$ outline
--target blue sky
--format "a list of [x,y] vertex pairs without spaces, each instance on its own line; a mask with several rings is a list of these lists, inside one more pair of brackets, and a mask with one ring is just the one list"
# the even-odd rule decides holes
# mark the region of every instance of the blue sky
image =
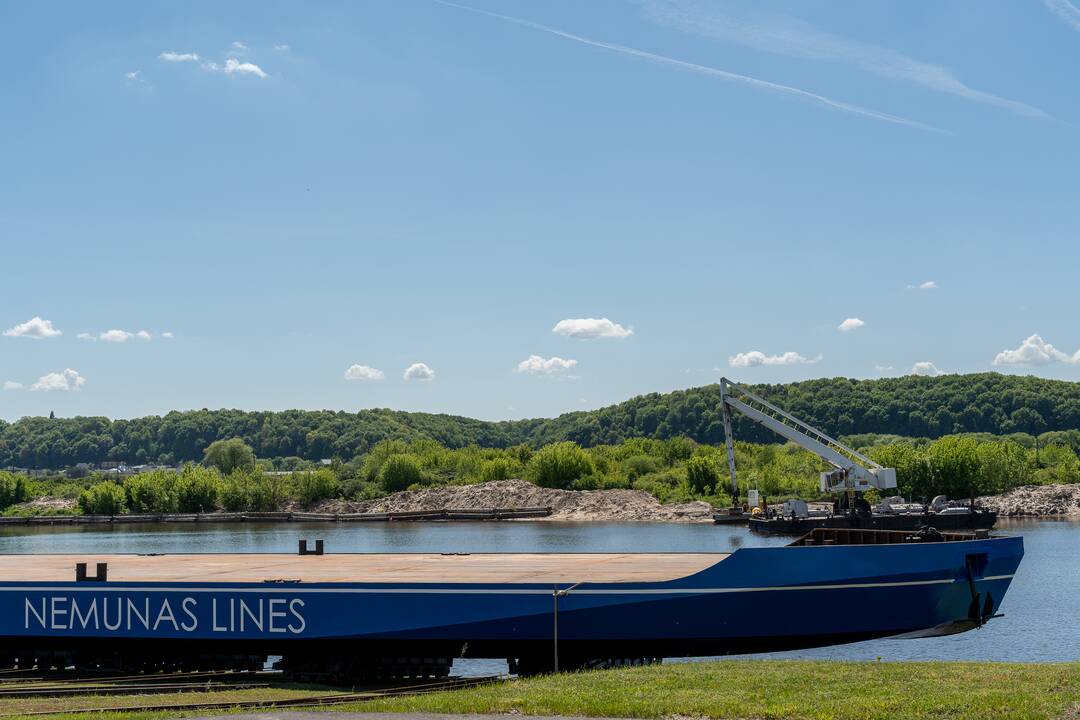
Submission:
[[942,0],[757,2],[659,0],[574,2],[375,0],[337,3],[5,3],[0,10],[0,263],[0,418],[36,414],[132,416],[203,407],[428,410],[494,419],[549,415],[717,380],[723,373],[744,382],[996,370],[1080,380],[1077,310],[1080,11],[1066,0],[987,3]]

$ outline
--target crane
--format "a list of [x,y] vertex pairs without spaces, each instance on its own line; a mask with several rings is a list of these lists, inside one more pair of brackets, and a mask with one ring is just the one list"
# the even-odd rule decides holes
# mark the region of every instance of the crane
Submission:
[[724,377],[721,381],[722,417],[729,470],[731,479],[733,504],[737,504],[738,492],[735,463],[732,426],[732,412],[737,411],[750,419],[819,456],[835,468],[820,474],[820,488],[823,493],[864,491],[874,488],[884,490],[897,487],[895,469],[885,467],[784,411],[743,387]]

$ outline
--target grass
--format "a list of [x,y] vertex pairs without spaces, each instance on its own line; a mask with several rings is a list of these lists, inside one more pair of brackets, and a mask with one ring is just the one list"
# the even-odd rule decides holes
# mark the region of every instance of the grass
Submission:
[[823,720],[900,720],[934,718],[985,720],[989,718],[1031,719],[1059,717],[1080,699],[1080,664],[918,663],[873,663],[822,661],[749,661],[688,663],[551,676],[438,694],[379,700],[347,708],[372,712],[507,713],[649,718],[680,716],[720,718],[761,718]]
[[[463,690],[408,697],[379,699],[333,709],[370,712],[476,713],[648,718],[681,716],[736,719],[819,720],[962,720],[1076,718],[1075,707],[1080,701],[1080,664],[929,663],[890,663],[743,660],[680,664],[577,673],[510,681]],[[92,716],[95,720],[155,720],[180,714],[146,711]],[[270,697],[275,691],[254,691],[226,694],[233,698]],[[142,705],[164,703],[172,695],[141,698]],[[141,699],[117,698],[138,707]],[[174,702],[187,702],[195,697],[188,693]],[[2,713],[17,711],[5,704]],[[63,701],[85,704],[85,699]],[[62,712],[48,717],[63,718]]]

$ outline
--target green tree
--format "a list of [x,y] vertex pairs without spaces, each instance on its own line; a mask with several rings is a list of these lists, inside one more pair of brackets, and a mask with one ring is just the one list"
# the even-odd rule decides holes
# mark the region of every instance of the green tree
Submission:
[[24,477],[7,471],[0,471],[0,510],[4,509],[12,505],[23,502],[29,499],[29,493],[26,481]]
[[715,461],[711,458],[699,455],[690,458],[686,463],[687,477],[690,487],[698,494],[705,494],[717,488],[719,474]]
[[340,484],[335,473],[328,468],[321,468],[314,471],[302,472],[294,474],[297,496],[300,503],[307,507],[326,499],[337,497],[340,491]]
[[418,459],[411,455],[404,454],[390,455],[383,464],[379,473],[379,481],[384,490],[391,492],[403,491],[415,484],[419,484],[423,478],[421,465]]
[[588,454],[573,442],[560,442],[543,447],[532,456],[528,468],[528,475],[530,480],[543,487],[566,489],[571,487],[576,480],[590,475],[594,470]]
[[181,472],[176,481],[176,486],[177,505],[180,512],[187,513],[203,513],[212,512],[217,509],[222,487],[221,475],[215,468],[205,468],[193,465],[187,465]]
[[204,451],[203,464],[215,468],[223,475],[227,475],[237,469],[250,469],[254,467],[255,457],[253,449],[240,438],[235,437],[225,440],[218,440],[210,444]]
[[168,513],[177,511],[177,499],[174,491],[176,477],[174,473],[157,471],[137,474],[124,480],[123,485],[126,496],[126,505],[131,512],[138,513]]
[[121,486],[111,481],[104,481],[91,486],[82,492],[78,499],[79,508],[86,514],[113,515],[122,514],[125,510],[125,492]]

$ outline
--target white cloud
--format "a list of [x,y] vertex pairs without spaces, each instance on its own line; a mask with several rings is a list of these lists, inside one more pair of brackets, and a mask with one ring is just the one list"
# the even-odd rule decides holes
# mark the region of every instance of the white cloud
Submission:
[[49,373],[39,378],[29,389],[36,391],[77,391],[86,383],[85,379],[76,371],[70,368],[58,373]]
[[383,380],[385,375],[382,371],[365,365],[353,364],[345,372],[343,377],[347,380]]
[[840,101],[802,89],[695,63],[685,61],[635,48],[593,39],[527,20],[443,0],[433,0],[442,5],[485,16],[553,35],[575,42],[681,70],[745,85],[756,89],[785,94],[820,104],[834,110],[929,131],[952,134],[920,122]]
[[249,47],[241,41],[233,41],[231,44],[231,48],[236,51],[243,52],[249,50]]
[[926,361],[921,361],[916,363],[911,367],[910,375],[927,376],[935,376],[943,374],[932,362]]
[[8,380],[3,382],[3,388],[5,391],[18,390],[23,388],[23,384],[19,382],[13,381]]
[[1064,21],[1071,25],[1075,29],[1080,31],[1080,9],[1067,0],[1044,0],[1044,4]]
[[234,58],[228,58],[225,62],[223,71],[226,74],[254,75],[261,78],[265,78],[270,77],[259,66],[249,62],[242,62]]
[[939,286],[936,281],[932,280],[928,280],[918,284],[911,284],[907,285],[907,289],[922,290],[928,290],[939,289]]
[[571,369],[577,365],[577,360],[571,359],[565,359],[555,356],[546,359],[538,355],[530,355],[527,359],[520,362],[517,367],[517,372],[521,373],[538,374],[553,374]]
[[734,367],[749,367],[765,365],[787,365],[816,363],[823,358],[820,354],[813,359],[809,359],[794,351],[788,351],[778,355],[767,355],[760,351],[755,350],[747,352],[741,352],[729,358],[729,366]]
[[1046,342],[1038,334],[1034,334],[1024,340],[1018,348],[1010,350],[1004,350],[996,355],[993,361],[993,365],[1046,365],[1058,362],[1069,364],[1080,364],[1080,349],[1074,355],[1069,355]]
[[289,52],[291,48],[288,44],[278,44],[273,47],[274,50],[278,52]]
[[656,21],[685,32],[748,46],[761,51],[809,60],[847,63],[877,76],[914,84],[927,89],[983,104],[999,107],[1024,116],[1046,118],[1046,113],[1035,107],[967,86],[946,67],[918,60],[891,49],[824,32],[799,19],[781,14],[758,12],[740,17],[718,13],[714,4],[682,0],[652,0],[646,4],[647,14]]
[[435,371],[424,363],[414,363],[407,368],[404,372],[403,378],[407,381],[432,381],[435,377]]
[[606,318],[582,318],[580,319],[565,319],[558,322],[554,327],[552,332],[566,336],[579,339],[616,338],[620,339],[633,335],[633,329],[625,327]]
[[136,86],[148,91],[153,89],[153,87],[143,76],[140,70],[125,72],[125,80],[129,86]]
[[198,62],[200,58],[198,54],[194,53],[181,53],[170,51],[159,53],[159,59],[169,62]]
[[161,333],[161,337],[168,339],[172,339],[175,337],[173,332],[171,331],[168,331]]
[[38,316],[35,316],[29,320],[4,331],[4,335],[10,337],[28,337],[34,339],[43,339],[60,336],[62,332],[54,327],[51,321],[43,319]]
[[858,318],[848,318],[838,325],[837,330],[841,332],[848,332],[862,327],[865,323],[864,321]]
[[880,373],[889,373],[894,371],[894,366],[875,365],[875,370]]
[[152,339],[152,334],[144,330],[134,332],[118,329],[113,329],[99,333],[97,336],[89,333],[80,333],[76,336],[81,339],[92,340],[99,340],[107,342],[119,343],[123,343],[133,339],[148,341]]

